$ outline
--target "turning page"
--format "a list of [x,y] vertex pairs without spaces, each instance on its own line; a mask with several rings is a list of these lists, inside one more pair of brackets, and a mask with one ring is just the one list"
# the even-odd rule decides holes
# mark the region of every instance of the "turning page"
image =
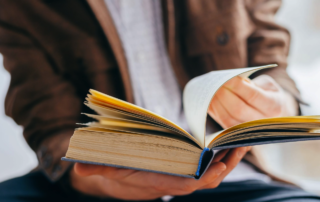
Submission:
[[205,147],[205,136],[206,132],[205,130],[207,113],[209,105],[213,97],[218,89],[226,82],[236,76],[240,76],[246,78],[255,72],[259,70],[267,68],[276,67],[276,64],[269,65],[249,68],[244,68],[225,70],[213,71],[203,75],[195,78],[188,82],[184,90],[183,94],[183,98],[184,110],[187,121],[193,136],[200,142],[203,147]]

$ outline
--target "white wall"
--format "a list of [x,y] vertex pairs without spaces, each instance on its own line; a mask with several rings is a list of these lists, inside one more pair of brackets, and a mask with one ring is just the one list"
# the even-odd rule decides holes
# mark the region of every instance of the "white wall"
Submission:
[[303,113],[307,115],[316,114],[320,114],[320,72],[320,0],[283,0],[283,6],[278,13],[277,18],[278,23],[284,25],[291,33],[291,39],[292,37],[289,61],[289,67],[288,71],[295,80],[299,88],[303,97],[310,105],[310,107],[302,106]]
[[14,121],[10,117],[5,116],[4,109],[4,100],[8,87],[10,80],[10,76],[8,72],[2,67],[3,59],[0,54],[0,116],[0,181],[1,181],[17,176],[25,174],[37,165],[37,161],[34,154],[25,141],[22,135],[22,128],[16,125]]
[[[302,97],[310,106],[301,105],[303,115],[320,115],[320,11],[320,0],[283,0],[283,5],[276,17],[277,22],[288,28],[291,34],[291,43],[288,72],[295,81],[301,93]],[[270,168],[277,173],[282,176],[293,178],[305,188],[316,193],[320,194],[320,174],[319,170],[320,160],[320,141],[309,141],[307,142],[302,142],[279,144],[261,146],[264,150],[264,155]]]

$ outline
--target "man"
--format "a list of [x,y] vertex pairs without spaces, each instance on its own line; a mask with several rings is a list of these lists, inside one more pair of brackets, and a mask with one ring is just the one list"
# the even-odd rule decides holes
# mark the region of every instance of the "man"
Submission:
[[153,1],[143,0],[128,1],[124,0],[52,1],[4,1],[0,2],[0,50],[4,57],[4,66],[11,74],[12,78],[6,100],[6,113],[24,128],[24,135],[31,148],[36,151],[39,161],[39,168],[49,179],[38,171],[0,184],[0,199],[7,201],[59,201],[140,200],[154,200],[161,201],[161,197],[168,195],[176,196],[171,201],[319,201],[320,198],[295,187],[275,182],[276,178],[265,173],[252,152],[246,154],[245,161],[241,161],[250,147],[222,151],[217,154],[212,164],[204,176],[199,181],[184,178],[139,171],[81,164],[74,165],[59,160],[65,153],[76,122],[82,122],[80,112],[88,110],[81,104],[89,88],[132,102],[164,116],[185,127],[185,120],[181,104],[181,90],[189,79],[213,70],[278,63],[279,67],[261,72],[253,76],[252,81],[236,78],[227,82],[217,94],[210,105],[209,114],[215,121],[207,127],[212,131],[229,127],[242,122],[267,117],[297,115],[299,94],[294,84],[285,72],[289,43],[289,35],[287,31],[273,22],[273,16],[280,5],[280,1],[241,1],[235,0],[221,1],[217,0],[209,1],[190,0],[186,1],[158,0]]

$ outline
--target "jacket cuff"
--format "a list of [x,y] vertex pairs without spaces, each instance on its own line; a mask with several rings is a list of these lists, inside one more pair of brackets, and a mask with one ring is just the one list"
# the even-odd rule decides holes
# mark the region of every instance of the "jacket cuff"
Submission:
[[73,164],[72,162],[61,161],[61,158],[64,157],[67,151],[70,139],[73,133],[73,129],[66,129],[68,130],[61,131],[52,135],[44,140],[39,147],[36,152],[39,163],[39,167],[52,182],[59,180],[63,175]]

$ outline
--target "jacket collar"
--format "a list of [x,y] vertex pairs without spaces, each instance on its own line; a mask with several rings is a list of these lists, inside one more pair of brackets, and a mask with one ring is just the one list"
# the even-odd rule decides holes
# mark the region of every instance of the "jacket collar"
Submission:
[[175,5],[173,0],[162,0],[163,21],[164,23],[164,34],[166,41],[168,53],[171,63],[172,67],[174,71],[180,87],[183,90],[184,87],[188,81],[188,77],[185,70],[184,69],[182,63],[181,55],[179,47],[180,43],[179,42],[178,31],[179,33],[179,25],[177,24],[179,16],[178,12],[177,14],[178,9],[175,9]]
[[103,30],[109,42],[114,54],[119,67],[124,86],[125,90],[126,100],[129,102],[133,103],[134,101],[133,92],[130,80],[130,76],[129,74],[127,61],[124,52],[120,39],[113,21],[108,9],[105,4],[104,0],[87,0],[87,1],[95,15]]

